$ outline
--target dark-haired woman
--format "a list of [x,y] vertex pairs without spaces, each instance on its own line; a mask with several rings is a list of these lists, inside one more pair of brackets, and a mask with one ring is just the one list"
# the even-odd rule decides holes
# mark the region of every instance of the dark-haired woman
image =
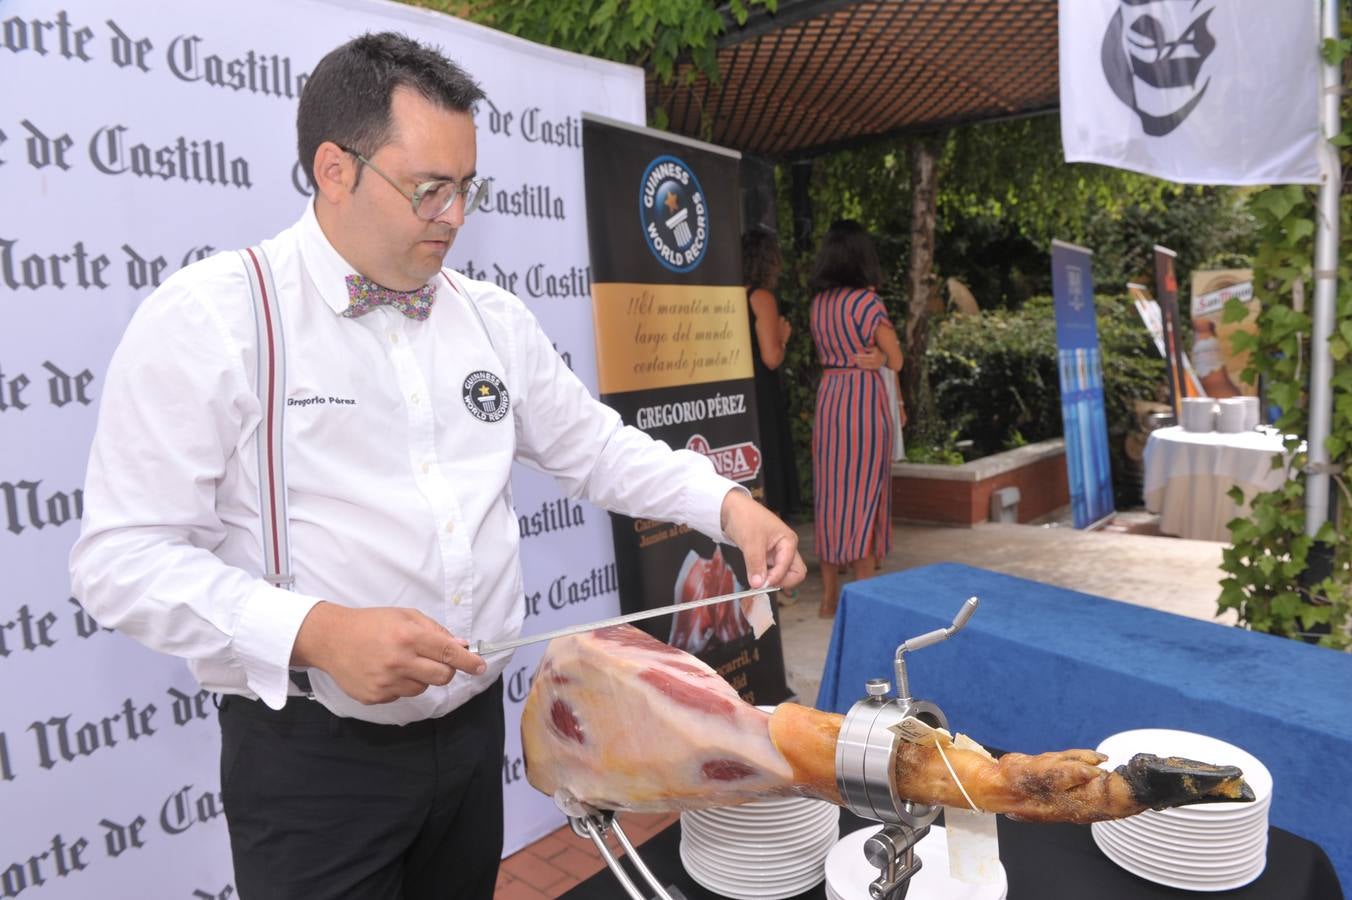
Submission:
[[878,561],[890,551],[892,425],[880,369],[884,365],[898,372],[902,366],[902,354],[897,335],[875,286],[882,282],[881,267],[871,238],[860,224],[846,219],[831,226],[817,255],[811,279],[811,332],[823,372],[817,396],[813,435],[815,546],[821,565],[824,591],[819,614],[827,618],[835,614],[840,588],[838,566],[849,565],[857,580],[874,575]]
[[781,387],[778,369],[783,363],[791,330],[790,323],[780,313],[774,292],[781,272],[782,262],[777,239],[768,232],[756,229],[748,232],[742,238],[742,251],[744,282],[747,286],[756,402],[763,463],[764,504],[782,518],[787,518],[799,505],[797,474],[787,408]]

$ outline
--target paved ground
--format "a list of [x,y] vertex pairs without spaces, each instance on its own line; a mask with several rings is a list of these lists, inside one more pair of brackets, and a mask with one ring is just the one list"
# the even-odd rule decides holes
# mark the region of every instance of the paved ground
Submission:
[[[1116,532],[1081,532],[1058,526],[984,524],[971,529],[899,525],[894,527],[894,550],[883,566],[887,573],[938,562],[958,562],[1201,619],[1213,619],[1219,590],[1222,544]],[[562,829],[506,859],[497,883],[496,900],[539,900],[556,897],[604,866],[591,844]],[[780,616],[788,679],[802,703],[815,701],[833,622],[816,617],[823,589],[808,525],[798,528],[804,556],[809,566],[809,576]],[[637,844],[666,827],[676,816],[641,816],[625,815],[624,828]]]

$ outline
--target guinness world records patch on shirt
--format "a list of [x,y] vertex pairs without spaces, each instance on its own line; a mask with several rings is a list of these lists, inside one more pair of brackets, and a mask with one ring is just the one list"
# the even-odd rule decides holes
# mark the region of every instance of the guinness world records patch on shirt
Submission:
[[466,407],[475,418],[484,422],[497,422],[506,416],[510,407],[510,394],[498,376],[485,370],[471,372],[465,379],[462,388],[462,396]]

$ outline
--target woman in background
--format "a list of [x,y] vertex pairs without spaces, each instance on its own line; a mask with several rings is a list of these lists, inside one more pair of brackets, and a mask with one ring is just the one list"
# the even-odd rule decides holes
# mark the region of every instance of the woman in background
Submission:
[[859,223],[846,219],[831,226],[818,253],[811,279],[811,333],[823,371],[817,396],[813,435],[815,546],[821,565],[824,591],[819,616],[830,617],[835,613],[841,587],[837,566],[849,565],[856,579],[870,578],[891,547],[891,475],[892,425],[880,369],[884,364],[896,372],[902,367],[902,354],[897,336],[875,287],[882,282],[881,268],[871,238]]
[[777,238],[764,230],[754,229],[742,237],[743,274],[748,296],[756,404],[760,434],[764,491],[764,505],[785,520],[799,507],[797,472],[785,398],[781,387],[778,369],[782,365],[791,331],[790,323],[780,313],[774,292],[783,266]]

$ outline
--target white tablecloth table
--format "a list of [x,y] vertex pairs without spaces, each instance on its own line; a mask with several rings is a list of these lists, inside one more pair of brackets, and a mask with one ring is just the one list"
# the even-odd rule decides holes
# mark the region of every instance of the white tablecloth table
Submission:
[[[1187,538],[1229,542],[1227,522],[1245,512],[1254,494],[1279,488],[1287,478],[1285,467],[1272,468],[1272,457],[1284,451],[1282,435],[1271,430],[1230,433],[1194,433],[1175,426],[1150,433],[1144,455],[1146,509],[1161,516],[1160,532]],[[1243,488],[1246,502],[1238,505],[1226,495],[1234,485]]]

